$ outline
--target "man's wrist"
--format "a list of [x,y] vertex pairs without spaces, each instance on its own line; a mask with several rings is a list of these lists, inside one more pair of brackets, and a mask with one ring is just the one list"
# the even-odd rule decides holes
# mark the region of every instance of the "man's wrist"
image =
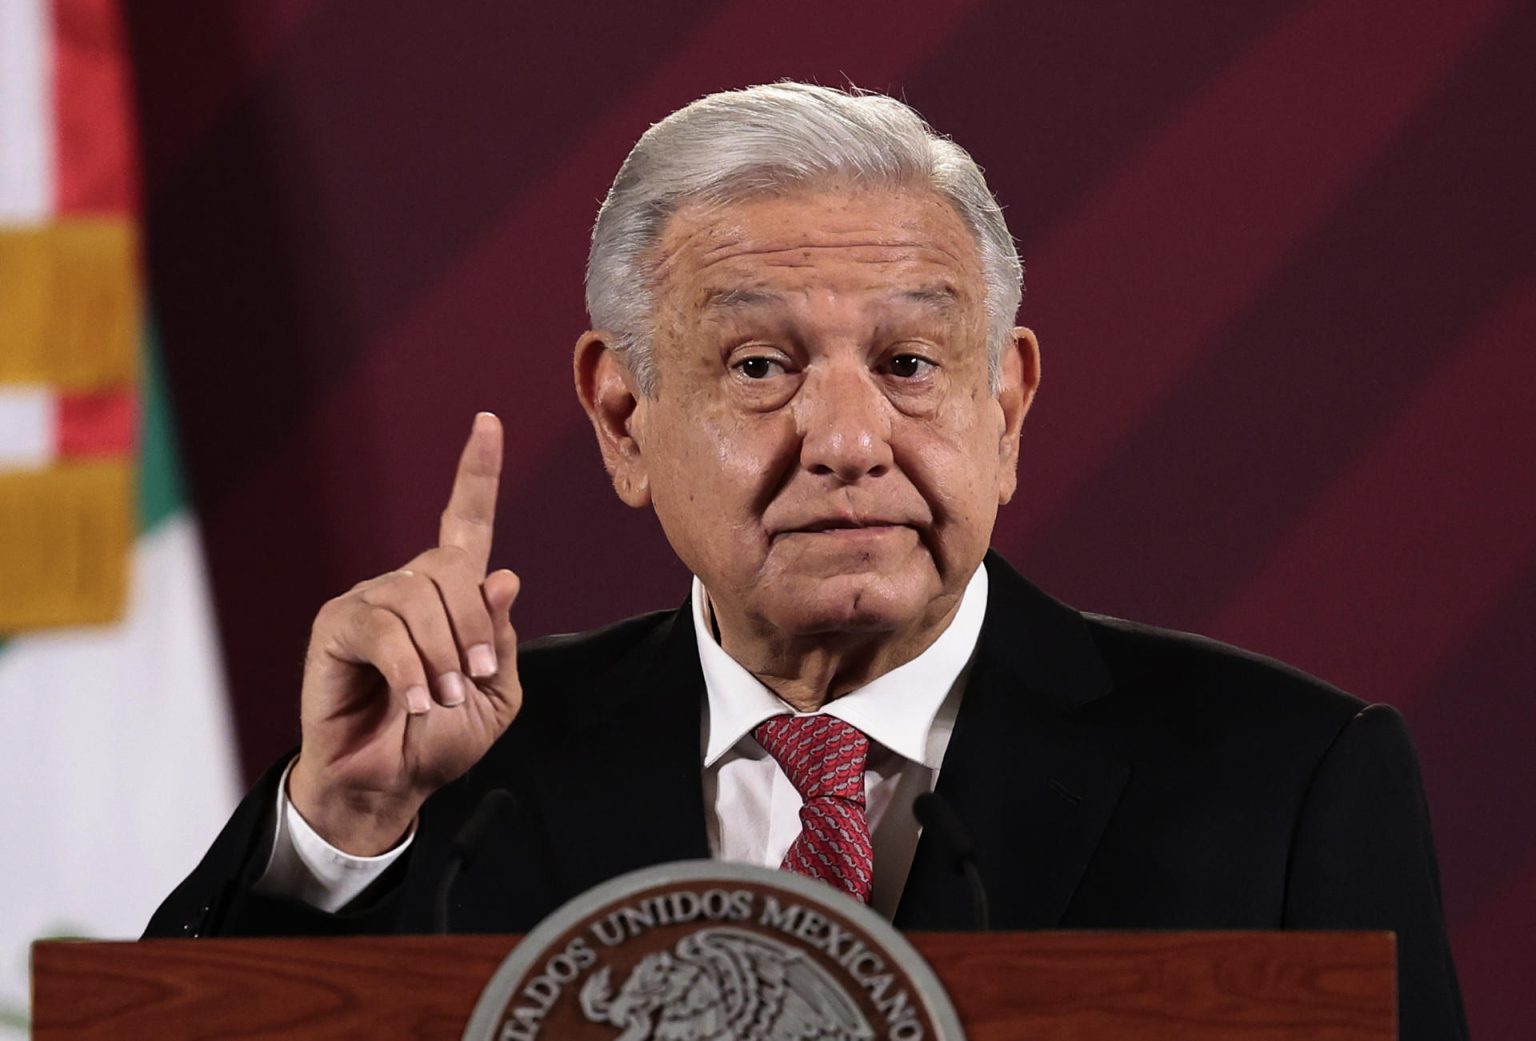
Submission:
[[373,791],[340,790],[333,786],[326,786],[305,769],[302,755],[289,773],[287,794],[292,806],[317,835],[339,851],[355,857],[374,857],[386,852],[398,845],[410,831],[423,799]]

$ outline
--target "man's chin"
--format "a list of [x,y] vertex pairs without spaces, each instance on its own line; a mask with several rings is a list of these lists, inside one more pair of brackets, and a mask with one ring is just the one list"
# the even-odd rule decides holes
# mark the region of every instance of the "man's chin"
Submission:
[[910,582],[893,580],[893,576],[867,572],[853,575],[811,576],[785,576],[768,597],[773,609],[767,612],[779,631],[805,637],[832,634],[853,634],[895,632],[919,622],[929,599]]

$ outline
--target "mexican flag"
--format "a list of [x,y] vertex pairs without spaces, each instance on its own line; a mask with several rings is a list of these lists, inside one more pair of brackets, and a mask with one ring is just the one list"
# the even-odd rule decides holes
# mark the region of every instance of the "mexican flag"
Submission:
[[0,0],[0,1038],[26,1036],[29,943],[57,935],[135,937],[157,903],[196,861],[238,799],[236,754],[198,531],[180,479],[175,433],[148,322],[140,254],[130,71],[117,0]]

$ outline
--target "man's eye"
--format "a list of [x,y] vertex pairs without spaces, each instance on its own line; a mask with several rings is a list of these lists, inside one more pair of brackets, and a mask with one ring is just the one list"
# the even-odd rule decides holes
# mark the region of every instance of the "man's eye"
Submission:
[[735,363],[734,367],[746,377],[752,380],[761,380],[784,373],[784,367],[782,363],[771,358],[760,356],[755,356],[743,359]]
[[933,368],[933,363],[919,356],[911,354],[900,354],[891,358],[887,364],[887,369],[891,375],[904,379],[908,379],[924,375]]

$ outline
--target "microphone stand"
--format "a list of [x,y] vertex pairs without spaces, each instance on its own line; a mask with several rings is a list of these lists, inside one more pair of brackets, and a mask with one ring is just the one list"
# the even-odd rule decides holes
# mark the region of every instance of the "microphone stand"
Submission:
[[503,787],[487,791],[450,843],[450,859],[439,880],[435,891],[433,923],[435,933],[446,936],[448,929],[450,896],[462,870],[469,865],[479,852],[495,820],[503,810],[510,810],[516,806],[516,797]]
[[975,844],[970,835],[947,801],[935,793],[929,792],[917,797],[913,804],[913,812],[922,828],[934,837],[942,852],[946,854],[954,870],[965,875],[969,886],[974,923],[977,931],[990,931],[990,912],[988,899],[976,860]]

